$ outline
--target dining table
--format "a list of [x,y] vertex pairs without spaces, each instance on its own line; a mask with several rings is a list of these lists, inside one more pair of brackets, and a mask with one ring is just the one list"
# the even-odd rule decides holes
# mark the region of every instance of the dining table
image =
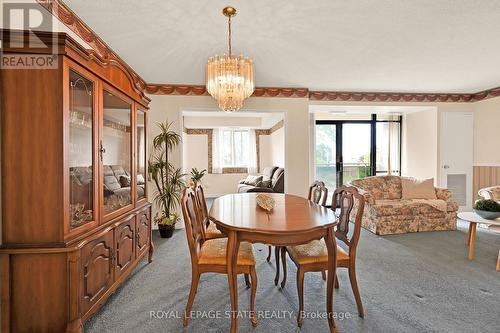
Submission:
[[263,194],[274,200],[274,207],[269,211],[259,206],[257,202],[258,193],[240,193],[224,195],[215,199],[209,213],[210,220],[216,224],[217,228],[228,236],[226,258],[231,307],[231,325],[230,332],[237,332],[238,318],[238,296],[236,262],[240,242],[260,243],[277,246],[286,246],[304,244],[314,240],[324,238],[328,252],[328,273],[326,293],[326,314],[330,332],[338,332],[334,319],[333,302],[334,280],[336,276],[336,242],[334,228],[337,223],[335,212],[329,208],[317,204],[302,197],[290,194],[270,193]]

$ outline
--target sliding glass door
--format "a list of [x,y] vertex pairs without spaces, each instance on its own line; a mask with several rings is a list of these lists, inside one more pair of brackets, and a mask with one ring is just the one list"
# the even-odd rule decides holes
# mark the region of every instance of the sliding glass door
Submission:
[[401,117],[397,116],[389,118],[373,115],[366,120],[316,120],[315,137],[315,179],[325,182],[330,194],[339,186],[349,184],[352,180],[370,176],[387,174],[400,175],[400,159]]
[[372,166],[371,157],[371,125],[368,123],[342,123],[337,126],[341,126],[342,136],[342,147],[339,166],[340,180],[339,184],[348,184],[353,180],[366,177],[371,175]]
[[335,124],[316,125],[315,155],[316,161],[316,179],[324,181],[330,193],[336,188],[338,183],[337,154],[336,136],[337,128]]

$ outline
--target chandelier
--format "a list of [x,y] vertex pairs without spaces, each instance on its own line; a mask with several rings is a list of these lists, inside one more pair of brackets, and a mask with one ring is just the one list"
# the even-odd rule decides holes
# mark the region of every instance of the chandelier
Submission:
[[228,55],[217,56],[209,58],[206,70],[206,87],[208,92],[213,98],[217,100],[219,108],[227,112],[231,112],[238,111],[243,105],[244,100],[252,95],[254,88],[254,70],[252,60],[244,57],[243,55],[233,56],[232,52],[231,37],[231,18],[236,15],[236,9],[232,7],[225,7],[222,12],[228,19]]

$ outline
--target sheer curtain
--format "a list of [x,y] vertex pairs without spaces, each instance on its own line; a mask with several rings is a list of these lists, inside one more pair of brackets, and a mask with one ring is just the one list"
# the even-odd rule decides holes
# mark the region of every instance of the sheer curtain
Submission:
[[256,134],[254,129],[250,129],[248,132],[248,173],[257,173],[258,171],[257,160],[256,139]]
[[215,174],[221,174],[222,172],[222,130],[219,128],[214,128],[212,134],[212,173]]

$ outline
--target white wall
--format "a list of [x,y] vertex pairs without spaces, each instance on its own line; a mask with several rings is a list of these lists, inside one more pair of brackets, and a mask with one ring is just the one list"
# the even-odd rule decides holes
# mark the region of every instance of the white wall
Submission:
[[269,165],[277,166],[285,168],[285,153],[284,149],[285,145],[285,131],[284,126],[275,131],[269,136],[270,157],[270,161]]
[[482,101],[473,104],[474,116],[474,165],[481,166],[500,166],[500,149],[497,148],[500,141],[500,96]]
[[436,166],[438,162],[438,129],[437,108],[436,110],[422,111],[409,114],[403,116],[402,157],[402,175],[421,179],[434,178],[437,185],[437,170]]

